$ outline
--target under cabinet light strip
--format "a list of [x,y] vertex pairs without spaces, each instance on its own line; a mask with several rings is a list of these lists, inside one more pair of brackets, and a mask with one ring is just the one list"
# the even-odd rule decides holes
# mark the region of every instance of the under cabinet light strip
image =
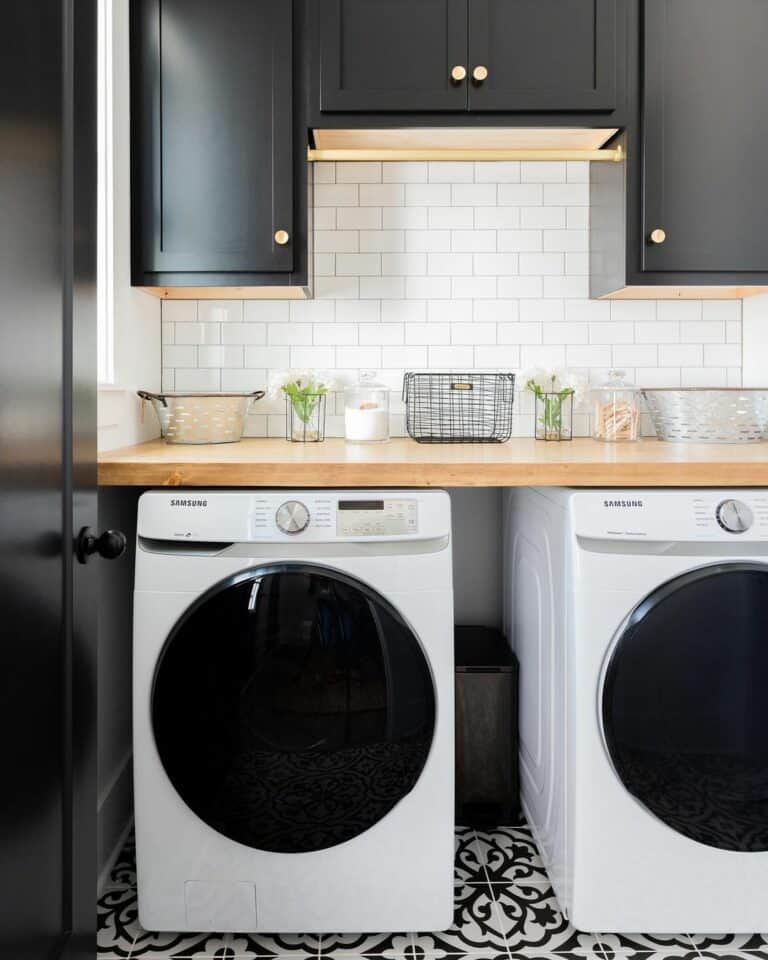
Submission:
[[576,161],[621,162],[626,159],[626,151],[620,146],[594,150],[562,149],[463,149],[443,148],[421,149],[364,149],[360,148],[346,149],[318,149],[308,148],[307,155],[308,162],[381,161],[535,161]]

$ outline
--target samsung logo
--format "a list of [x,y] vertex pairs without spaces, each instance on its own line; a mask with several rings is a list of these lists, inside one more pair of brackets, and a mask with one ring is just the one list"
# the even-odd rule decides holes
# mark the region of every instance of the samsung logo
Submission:
[[204,499],[172,499],[169,504],[173,507],[207,507],[208,501]]
[[604,500],[604,507],[609,508],[643,507],[645,503],[641,500]]

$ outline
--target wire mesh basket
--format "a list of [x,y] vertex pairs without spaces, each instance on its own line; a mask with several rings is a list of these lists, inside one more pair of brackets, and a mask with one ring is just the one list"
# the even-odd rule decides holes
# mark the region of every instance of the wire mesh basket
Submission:
[[504,442],[511,437],[515,375],[510,373],[417,373],[409,372],[404,375],[403,396],[406,407],[406,429],[411,438],[421,443],[482,442]]

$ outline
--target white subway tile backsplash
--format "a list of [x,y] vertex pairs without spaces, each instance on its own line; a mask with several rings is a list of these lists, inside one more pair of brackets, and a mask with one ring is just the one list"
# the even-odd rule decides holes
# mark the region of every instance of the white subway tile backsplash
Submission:
[[539,252],[543,250],[543,234],[542,230],[526,229],[519,229],[515,230],[499,230],[498,249],[503,252]]
[[206,323],[242,322],[244,310],[242,301],[228,300],[207,300],[198,302],[197,317],[198,321]]
[[227,344],[239,344],[243,345],[250,344],[266,344],[267,334],[267,325],[263,323],[233,323],[221,325],[222,339],[222,343]]
[[425,162],[407,162],[384,162],[382,165],[382,180],[386,183],[390,182],[399,183],[423,183],[427,181],[428,177],[428,164]]
[[162,320],[168,322],[178,322],[190,323],[198,321],[198,302],[186,300],[164,300],[161,304]]
[[194,368],[198,366],[197,347],[192,345],[167,345],[162,350],[162,360],[164,365],[168,367],[179,368]]
[[386,253],[381,255],[381,275],[402,277],[415,276],[421,276],[427,274],[427,254],[420,252],[410,252],[406,253]]
[[386,207],[382,209],[382,225],[384,229],[396,229],[415,230],[428,229],[427,207],[415,207]]
[[496,343],[496,323],[473,322],[471,323],[451,323],[451,343],[459,345],[480,345]]
[[507,183],[518,183],[521,179],[521,163],[516,161],[493,161],[491,162],[476,162],[474,178],[477,183],[489,182],[494,184]]
[[451,234],[451,248],[453,252],[495,252],[497,248],[497,232],[493,230],[453,230]]
[[429,322],[467,323],[473,320],[473,301],[457,299],[453,300],[438,300],[427,302],[427,318]]
[[192,323],[175,323],[173,342],[177,344],[191,344],[196,345],[221,343],[222,336],[221,329],[227,330],[230,326],[241,327],[241,324],[232,324],[204,323],[196,322]]
[[380,183],[382,179],[382,164],[379,162],[348,162],[337,165],[335,183],[356,183],[360,184],[369,183]]
[[405,343],[404,324],[400,323],[381,323],[362,326],[360,329],[360,335],[359,342],[361,346],[373,346],[400,345]]
[[[162,303],[163,388],[183,390],[247,390],[263,388],[275,369],[319,367],[336,371],[341,380],[353,381],[361,370],[373,369],[392,390],[392,425],[403,433],[402,374],[407,369],[512,370],[521,373],[533,366],[569,366],[584,372],[593,383],[603,381],[609,368],[620,367],[640,386],[738,386],[741,382],[741,303],[737,301],[590,301],[588,283],[589,164],[585,163],[446,163],[376,162],[314,164],[314,300],[304,301],[166,301]],[[246,425],[249,436],[284,436],[284,403],[278,398],[264,401]],[[522,391],[514,413],[513,435],[529,436],[534,426],[531,398]],[[343,433],[343,396],[329,397],[327,434]],[[577,434],[589,431],[589,414],[579,410],[573,421]]]
[[428,178],[430,183],[474,183],[474,162],[437,162],[429,162],[428,169]]
[[231,368],[244,367],[244,347],[240,345],[230,344],[228,345],[219,345],[199,346],[198,351],[198,367],[203,368]]
[[451,281],[451,296],[456,299],[494,299],[498,296],[497,277],[477,277],[453,277]]
[[[335,319],[338,324],[346,323],[351,324],[378,322],[382,317],[381,303],[377,300],[339,300],[335,306]],[[404,301],[392,301],[399,304]]]
[[566,183],[566,162],[558,162],[546,161],[544,162],[526,162],[522,167],[520,180],[524,183]]
[[[330,229],[349,230],[380,230],[382,226],[382,209],[378,207],[344,207],[333,211],[335,215],[335,222]],[[321,225],[318,221],[318,213],[325,213],[325,210],[316,210],[315,215],[315,231],[321,229]]]

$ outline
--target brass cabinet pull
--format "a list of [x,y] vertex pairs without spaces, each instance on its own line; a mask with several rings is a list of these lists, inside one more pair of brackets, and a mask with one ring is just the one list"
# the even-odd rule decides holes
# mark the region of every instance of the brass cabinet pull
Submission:
[[474,83],[479,84],[483,83],[487,79],[489,71],[487,67],[483,65],[476,65],[472,72],[472,78]]
[[450,76],[453,83],[458,84],[465,80],[467,73],[466,68],[462,65],[457,65],[452,68]]
[[649,241],[654,244],[663,244],[666,239],[666,232],[660,228],[656,228],[650,233],[649,237]]
[[289,242],[290,238],[289,234],[285,229],[280,229],[275,232],[274,237],[275,242],[279,245],[285,245]]

